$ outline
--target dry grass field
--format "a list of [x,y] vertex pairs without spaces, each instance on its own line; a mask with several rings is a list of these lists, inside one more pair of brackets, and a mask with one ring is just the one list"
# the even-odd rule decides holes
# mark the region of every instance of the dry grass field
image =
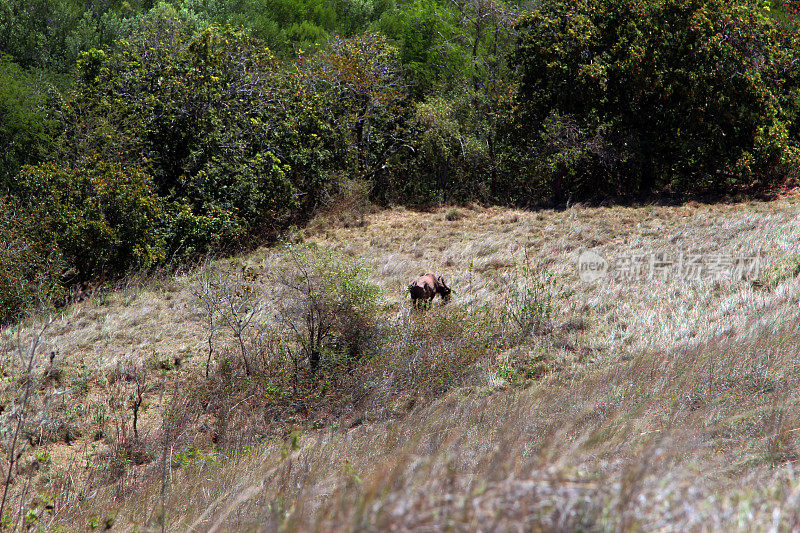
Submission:
[[[591,531],[799,531],[800,527],[800,269],[800,200],[736,204],[589,208],[528,212],[497,208],[463,207],[420,212],[396,209],[368,214],[364,224],[346,227],[330,217],[317,219],[290,237],[363,261],[379,288],[379,320],[387,333],[374,357],[320,389],[283,401],[281,369],[266,361],[252,377],[226,362],[236,353],[236,339],[223,327],[214,332],[211,372],[206,378],[209,329],[193,273],[144,279],[51,314],[34,361],[23,451],[14,469],[4,524],[40,530],[197,531],[319,530]],[[584,282],[578,277],[578,257],[587,249],[606,257],[696,254],[708,258],[760,257],[760,272],[755,280],[673,277]],[[19,418],[26,349],[45,317],[3,331],[1,415],[6,470],[11,430]],[[484,330],[531,289],[553,310],[535,331],[486,335]],[[454,291],[451,303],[412,313],[405,290],[410,279],[427,271],[443,274]],[[259,278],[261,305],[249,328],[264,331],[273,326],[277,305],[270,282]],[[284,261],[282,249],[269,247],[233,261],[269,272]],[[133,407],[138,397],[137,432],[133,434]]]

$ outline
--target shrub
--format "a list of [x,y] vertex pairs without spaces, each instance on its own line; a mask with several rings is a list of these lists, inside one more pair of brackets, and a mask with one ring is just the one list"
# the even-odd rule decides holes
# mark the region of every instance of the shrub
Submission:
[[52,163],[24,167],[12,182],[13,193],[27,208],[36,209],[46,206],[47,210],[42,212],[46,229],[44,241],[56,243],[67,259],[76,268],[81,279],[86,279],[103,271],[120,274],[132,268],[147,267],[163,257],[162,241],[156,233],[162,206],[153,194],[150,177],[137,167],[123,167],[94,158],[84,160],[76,169]]
[[309,90],[296,71],[281,68],[274,56],[262,43],[240,30],[213,26],[192,35],[193,25],[176,18],[172,31],[161,23],[142,28],[134,41],[121,41],[109,53],[94,51],[84,53],[79,62],[80,82],[70,103],[74,115],[68,145],[68,153],[97,151],[108,158],[116,156],[132,166],[144,165],[152,176],[155,190],[165,205],[163,233],[168,257],[195,257],[213,249],[228,249],[275,237],[291,223],[312,213],[331,188],[330,176],[336,171],[342,149],[318,96]]
[[238,343],[246,374],[251,375],[253,371],[246,343],[246,338],[252,323],[261,306],[262,294],[259,283],[261,275],[260,271],[244,267],[238,268],[233,264],[228,268],[217,268],[208,264],[198,272],[194,292],[207,314],[209,327],[209,352],[206,367],[206,376],[208,376],[209,367],[213,346],[213,337],[217,325],[221,325],[232,332]]
[[444,216],[445,220],[450,221],[456,221],[461,219],[465,216],[461,211],[455,208],[451,208],[447,210]]
[[[760,4],[742,1],[704,0],[660,0],[652,3],[632,0],[549,1],[517,22],[520,38],[511,59],[521,76],[514,130],[520,144],[530,139],[548,149],[540,155],[540,164],[526,175],[533,180],[545,180],[550,193],[563,198],[600,196],[620,189],[628,195],[667,189],[684,192],[707,191],[736,186],[749,186],[779,177],[785,163],[794,159],[796,151],[788,136],[789,126],[784,89],[793,53],[782,45],[778,27]],[[600,178],[601,191],[590,180]]]
[[57,132],[52,119],[48,112],[47,99],[33,77],[0,52],[0,144],[3,148],[0,152],[0,191],[8,185],[7,180],[17,172],[22,165],[39,162],[51,148],[52,138]]
[[468,310],[449,305],[432,307],[423,314],[412,313],[406,321],[396,325],[385,338],[380,355],[372,366],[376,375],[391,377],[390,388],[397,392],[406,391],[415,398],[434,397],[456,386],[464,385],[477,368],[476,364],[483,362],[493,353],[497,346],[498,324],[494,312],[487,307],[474,310]]
[[469,93],[456,98],[433,97],[416,105],[415,114],[410,121],[410,142],[414,151],[402,150],[393,160],[394,175],[390,184],[390,198],[404,203],[421,205],[440,202],[463,202],[476,199],[487,199],[490,193],[491,155],[488,142],[485,138],[489,133],[482,131],[486,126],[476,115],[488,113],[485,105],[475,101],[474,95]]
[[565,296],[557,292],[554,275],[526,266],[522,266],[513,270],[504,293],[504,301],[499,315],[501,327],[508,339],[512,342],[522,342],[533,334],[542,334],[551,330],[553,317],[557,314],[558,298]]
[[14,204],[0,198],[0,323],[6,323],[17,318],[28,308],[50,304],[63,293],[59,280],[64,264],[61,253],[55,243],[45,238],[41,215],[29,212]]
[[278,317],[287,337],[291,339],[300,359],[314,372],[322,365],[351,366],[364,355],[377,330],[378,300],[380,289],[374,284],[368,281],[366,268],[357,261],[329,250],[305,245],[291,245],[286,248],[287,264],[278,270],[274,277],[281,290],[278,300]]

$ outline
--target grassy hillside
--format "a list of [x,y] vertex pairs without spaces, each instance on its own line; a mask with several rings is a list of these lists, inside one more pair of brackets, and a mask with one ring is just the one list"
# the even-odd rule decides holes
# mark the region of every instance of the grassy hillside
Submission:
[[[256,374],[247,377],[236,362],[237,340],[221,326],[214,332],[211,371],[206,377],[209,326],[199,298],[197,273],[142,279],[63,310],[44,330],[33,365],[24,447],[9,490],[8,524],[20,521],[42,529],[158,530],[164,521],[168,530],[370,530],[403,529],[506,530],[524,527],[536,530],[793,530],[800,527],[798,360],[800,304],[800,201],[790,198],[768,203],[592,208],[528,212],[494,208],[450,208],[424,212],[395,209],[368,214],[362,226],[322,216],[291,237],[362,260],[370,269],[370,280],[382,288],[379,304],[383,336],[353,370],[291,395],[285,369],[266,357]],[[576,265],[580,252],[590,249],[609,259],[632,254],[695,252],[708,257],[761,256],[762,268],[757,281],[661,279],[581,282]],[[2,428],[14,428],[26,382],[23,362],[33,333],[45,324],[38,319],[3,331]],[[281,297],[271,275],[287,260],[281,248],[269,248],[216,266],[232,274],[245,265],[268,273],[258,278],[261,304],[248,337],[257,344],[257,332],[274,328]],[[443,274],[455,293],[450,304],[412,313],[404,290],[410,279],[427,271]],[[515,309],[528,289],[553,312],[530,332],[481,331],[506,309]],[[137,434],[133,434],[133,407],[139,398]],[[270,349],[251,345],[251,354],[274,354]]]

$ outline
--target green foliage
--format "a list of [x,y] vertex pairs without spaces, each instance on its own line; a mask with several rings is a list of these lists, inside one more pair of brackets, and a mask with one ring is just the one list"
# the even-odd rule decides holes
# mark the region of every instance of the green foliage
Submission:
[[386,188],[386,195],[375,194],[379,200],[402,203],[425,204],[436,202],[507,199],[500,172],[502,155],[498,139],[498,128],[504,121],[503,114],[511,100],[513,82],[510,78],[505,57],[513,45],[515,33],[511,23],[516,12],[514,5],[492,0],[484,2],[446,2],[416,1],[384,14],[378,26],[389,35],[396,35],[404,78],[415,101],[415,115],[406,122],[405,145],[390,161],[387,183],[376,182],[377,193]]
[[379,287],[368,281],[366,268],[357,261],[329,250],[303,245],[291,245],[286,248],[289,263],[274,276],[283,293],[279,299],[279,321],[284,326],[286,337],[291,338],[297,353],[296,358],[314,370],[321,366],[340,366],[349,367],[362,357],[377,331]]
[[397,40],[400,46],[400,56],[406,78],[413,87],[414,95],[419,98],[432,93],[445,93],[461,90],[465,84],[476,90],[496,80],[505,68],[504,54],[511,48],[515,34],[510,24],[516,11],[511,5],[501,1],[459,2],[416,0],[385,11],[377,25],[383,33]]
[[336,15],[333,4],[319,0],[251,0],[243,3],[240,16],[244,19],[250,14],[255,15],[256,19],[252,25],[255,35],[262,38],[277,50],[286,51],[317,49],[327,40],[328,31],[335,29]]
[[219,3],[212,0],[190,0],[182,2],[172,2],[160,0],[151,7],[131,14],[131,16],[120,17],[116,30],[117,38],[129,41],[134,41],[142,39],[148,40],[155,36],[160,36],[159,44],[166,45],[172,45],[171,40],[176,37],[182,40],[191,35],[208,27],[212,23],[210,19],[219,13],[222,8]]
[[475,94],[466,94],[459,98],[432,97],[416,105],[415,114],[410,124],[410,137],[414,150],[412,154],[407,150],[400,153],[392,161],[395,179],[390,186],[392,199],[399,202],[423,204],[438,202],[463,202],[475,199],[485,200],[490,197],[491,182],[486,177],[491,176],[492,158],[489,147],[491,132],[482,131],[479,125],[482,120],[475,115],[484,110]]
[[137,18],[139,12],[147,13],[143,2],[113,0],[89,4],[72,0],[4,0],[0,5],[0,51],[9,55],[24,68],[47,71],[52,75],[67,73],[71,71],[80,52],[86,50],[110,45],[117,39],[128,35],[129,25],[128,20]]
[[195,446],[193,445],[184,450],[173,452],[172,459],[173,463],[185,468],[198,465],[217,465],[221,462],[214,455],[204,452]]
[[80,19],[83,11],[77,5],[67,0],[34,0],[30,3],[19,0],[8,0],[0,3],[0,40],[3,52],[12,56],[14,60],[24,67],[50,67],[61,71],[69,60],[62,56],[67,37]]
[[93,145],[106,154],[119,156],[133,164],[144,164],[153,176],[158,194],[166,201],[164,233],[169,255],[196,255],[210,248],[239,244],[246,238],[275,235],[294,215],[300,193],[305,193],[305,201],[312,201],[322,189],[307,174],[308,168],[324,167],[328,152],[320,125],[300,109],[288,106],[302,105],[290,78],[278,70],[273,55],[257,41],[238,30],[213,26],[192,36],[192,28],[177,21],[168,43],[163,42],[161,23],[135,43],[124,42],[107,58],[95,51],[84,55],[80,64],[83,79],[72,108],[88,117],[75,116],[78,125],[89,122],[91,127],[83,136],[75,135],[81,151]]
[[43,242],[54,242],[78,271],[81,280],[106,271],[118,274],[133,268],[147,267],[163,257],[162,241],[155,232],[161,212],[160,202],[153,194],[150,177],[140,169],[133,167],[123,167],[91,157],[75,168],[68,168],[52,163],[24,167],[12,182],[12,189],[16,197],[31,209],[47,206],[40,212],[46,227]]
[[546,180],[545,186],[556,199],[619,192],[650,192],[654,190],[697,191],[751,184],[774,178],[784,164],[794,159],[795,150],[789,139],[787,119],[781,103],[784,78],[792,59],[781,45],[777,27],[761,6],[745,2],[674,0],[583,0],[549,2],[518,20],[519,42],[511,60],[520,73],[519,110],[513,130],[522,143],[535,134],[540,165],[529,179]]
[[774,264],[762,268],[757,278],[752,282],[753,286],[770,290],[774,289],[778,284],[786,280],[796,277],[800,272],[800,255],[794,254]]
[[35,457],[37,461],[40,465],[50,465],[52,462],[52,457],[50,453],[46,451],[43,451],[35,453]]
[[63,266],[61,252],[55,244],[45,238],[45,229],[42,224],[43,210],[31,212],[0,198],[0,323],[5,323],[18,318],[27,309],[50,304],[62,294],[59,279]]
[[406,114],[405,101],[406,95],[400,75],[400,65],[397,59],[397,50],[382,35],[374,33],[364,33],[349,39],[336,39],[331,41],[330,50],[321,52],[308,62],[304,80],[310,90],[319,94],[322,111],[328,114],[332,123],[336,124],[339,141],[344,143],[347,151],[347,167],[363,179],[376,179],[387,159],[399,149],[404,142],[403,127]]
[[385,14],[379,24],[384,32],[391,35],[396,35],[401,47],[400,58],[404,68],[406,76],[418,87],[419,94],[433,86],[445,72],[445,69],[436,68],[436,52],[435,43],[437,36],[447,31],[447,21],[441,21],[437,15],[437,4],[433,2],[423,2],[419,0],[406,5],[403,9]]
[[7,188],[8,181],[19,169],[22,165],[36,163],[42,159],[52,144],[52,139],[55,135],[54,121],[49,108],[48,96],[42,89],[42,85],[4,54],[0,53],[0,144],[3,148],[0,152],[0,187]]
[[224,17],[227,23],[248,28],[252,34],[267,43],[269,47],[277,53],[290,56],[324,48],[331,34],[349,37],[364,31],[394,4],[389,0],[338,0],[334,1],[310,0],[234,0],[227,6],[228,14]]

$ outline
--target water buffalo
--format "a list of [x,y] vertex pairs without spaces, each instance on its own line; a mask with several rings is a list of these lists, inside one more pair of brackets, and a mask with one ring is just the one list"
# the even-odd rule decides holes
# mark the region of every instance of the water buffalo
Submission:
[[437,277],[431,273],[426,273],[413,281],[409,286],[408,290],[412,300],[412,304],[415,308],[423,304],[430,304],[436,295],[439,294],[444,302],[450,299],[451,292],[451,288],[447,286],[442,276]]

